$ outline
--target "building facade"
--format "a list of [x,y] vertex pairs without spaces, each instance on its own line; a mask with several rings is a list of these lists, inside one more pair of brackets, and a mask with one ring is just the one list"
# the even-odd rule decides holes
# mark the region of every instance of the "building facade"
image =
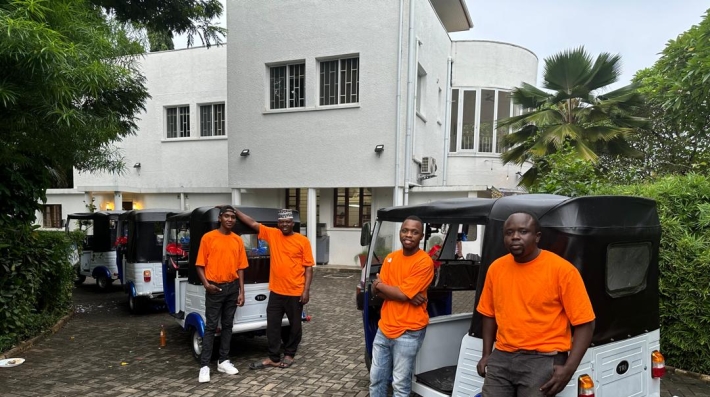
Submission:
[[448,33],[468,30],[473,26],[464,0],[421,0],[340,2],[284,0],[277,2],[253,2],[237,0],[227,3],[227,46],[149,53],[142,63],[151,97],[139,124],[140,132],[119,144],[129,170],[124,175],[98,174],[74,174],[74,189],[50,189],[43,222],[86,210],[86,204],[93,202],[99,209],[142,208],[165,208],[186,209],[227,203],[258,206],[289,207],[300,210],[310,240],[321,262],[356,266],[361,225],[372,221],[377,208],[457,197],[490,197],[492,189],[516,189],[519,167],[503,166],[499,159],[504,131],[496,128],[496,121],[518,113],[508,93],[524,81],[535,85],[538,59],[531,51],[511,44],[481,41],[452,41]]

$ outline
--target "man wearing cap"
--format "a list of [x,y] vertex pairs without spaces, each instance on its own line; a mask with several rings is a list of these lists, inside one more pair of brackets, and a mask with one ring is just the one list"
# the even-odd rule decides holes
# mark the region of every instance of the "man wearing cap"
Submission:
[[[308,303],[314,260],[309,240],[305,236],[293,232],[293,214],[291,210],[287,209],[278,211],[278,228],[273,228],[262,225],[240,211],[236,211],[237,219],[258,232],[258,238],[264,240],[269,244],[271,257],[269,283],[270,293],[267,308],[267,332],[269,357],[264,360],[250,364],[250,369],[258,369],[270,366],[285,368],[292,366],[302,336],[301,317],[303,306]],[[290,331],[288,339],[284,344],[284,356],[282,361],[280,353],[282,317],[285,313],[290,323]]]
[[234,207],[226,205],[219,208],[219,228],[206,233],[201,240],[195,264],[198,276],[206,291],[205,300],[205,312],[206,322],[202,344],[201,363],[199,378],[201,383],[210,381],[210,372],[209,363],[211,358],[216,329],[220,318],[222,326],[217,371],[233,375],[239,372],[230,361],[228,357],[232,333],[232,326],[237,306],[244,306],[244,269],[248,267],[246,252],[241,237],[232,232],[236,219],[236,211]]

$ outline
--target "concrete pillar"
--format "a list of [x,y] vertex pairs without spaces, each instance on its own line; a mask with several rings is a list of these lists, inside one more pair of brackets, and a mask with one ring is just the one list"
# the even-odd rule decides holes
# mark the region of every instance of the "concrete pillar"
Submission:
[[232,205],[238,206],[241,205],[242,201],[241,194],[241,190],[238,188],[233,188],[231,189],[232,199]]
[[90,212],[90,209],[93,201],[93,196],[91,191],[88,191],[84,192],[84,204],[85,202],[87,212]]
[[317,254],[316,250],[317,246],[317,205],[316,188],[309,188],[307,194],[307,206],[308,210],[307,221],[307,235],[310,242],[313,255],[315,261]]
[[115,191],[114,194],[114,205],[113,210],[121,210],[122,208],[122,192],[120,191]]

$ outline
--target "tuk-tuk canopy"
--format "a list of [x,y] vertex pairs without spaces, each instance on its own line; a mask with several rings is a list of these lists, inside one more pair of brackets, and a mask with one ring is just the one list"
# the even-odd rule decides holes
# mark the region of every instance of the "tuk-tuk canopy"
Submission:
[[92,221],[93,225],[93,235],[87,237],[87,248],[97,252],[105,252],[112,251],[115,247],[114,243],[116,238],[116,224],[121,214],[125,211],[95,211],[97,212],[72,213],[67,216],[67,231],[71,220],[88,221]]
[[127,262],[134,263],[161,262],[162,256],[162,237],[167,214],[175,210],[167,209],[144,209],[127,211],[120,216],[122,227],[121,233],[127,233],[127,244],[125,253]]
[[496,199],[484,198],[458,198],[454,199],[446,199],[417,205],[382,208],[377,211],[377,219],[381,221],[401,222],[409,216],[415,215],[422,219],[425,223],[446,223],[469,224],[481,224],[486,222]]

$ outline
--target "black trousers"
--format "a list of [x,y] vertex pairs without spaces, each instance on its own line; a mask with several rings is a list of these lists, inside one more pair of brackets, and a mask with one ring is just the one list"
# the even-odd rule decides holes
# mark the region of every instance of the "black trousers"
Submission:
[[302,338],[302,328],[301,317],[303,306],[300,301],[300,296],[288,296],[270,292],[267,308],[267,329],[268,349],[269,359],[274,362],[280,362],[281,358],[280,351],[282,339],[281,327],[283,315],[286,314],[290,324],[290,330],[287,340],[284,337],[284,355],[295,357],[298,347]]
[[219,355],[219,362],[228,360],[234,320],[239,292],[239,280],[224,284],[210,283],[218,286],[222,291],[212,294],[205,292],[205,313],[206,321],[201,354],[200,363],[201,367],[209,365],[212,354],[215,336],[215,332],[219,321],[221,320],[221,331]]

